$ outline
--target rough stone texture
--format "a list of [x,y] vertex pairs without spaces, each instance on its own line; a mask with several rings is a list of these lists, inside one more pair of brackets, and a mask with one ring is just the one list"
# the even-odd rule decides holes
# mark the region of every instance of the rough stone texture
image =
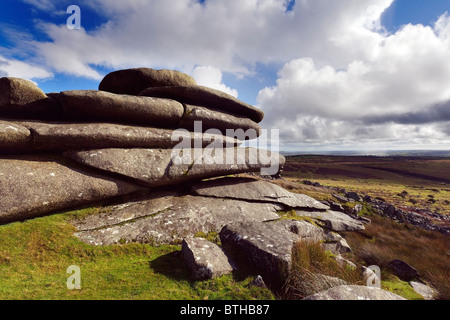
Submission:
[[192,189],[196,194],[206,196],[222,198],[229,198],[263,202],[273,202],[278,203],[290,208],[299,208],[321,210],[328,210],[327,206],[306,195],[292,193],[272,183],[251,178],[222,178],[203,182],[193,185]]
[[194,277],[194,278],[199,280],[212,279],[233,272],[233,267],[225,253],[219,246],[205,239],[199,238],[185,238],[182,243],[182,253],[186,262]]
[[8,106],[12,105],[23,106],[33,102],[47,98],[44,92],[40,89],[32,82],[28,80],[17,78],[9,77],[0,78],[0,111],[3,106]]
[[75,227],[79,230],[76,234],[79,239],[89,244],[96,245],[109,245],[124,242],[135,242],[155,244],[167,244],[178,243],[187,237],[192,237],[199,232],[207,233],[211,231],[219,232],[225,225],[234,223],[238,221],[266,221],[278,218],[277,212],[281,208],[275,204],[262,203],[258,204],[230,199],[219,199],[179,194],[173,190],[165,192],[155,192],[140,199],[136,199],[125,204],[107,207],[100,214],[87,217],[75,223]]
[[215,110],[223,111],[234,115],[247,117],[257,123],[261,122],[264,117],[264,113],[260,110],[235,98],[232,96],[221,91],[202,86],[167,86],[165,87],[156,87],[143,90],[140,94],[142,96],[165,98],[173,99],[185,104],[196,105],[201,106]]
[[[255,122],[245,117],[241,117],[226,113],[213,110],[199,106],[186,105],[186,111],[182,120],[179,125],[180,128],[184,128],[193,131],[197,132],[195,124],[196,121],[201,121],[203,132],[208,129],[212,128],[217,130],[216,134],[235,136],[236,133],[241,133],[234,130],[242,129],[244,132],[241,134],[237,134],[236,138],[240,140],[250,140],[255,139],[260,136],[261,127]],[[231,134],[227,134],[227,130],[231,130]]]
[[343,280],[338,278],[325,275],[317,273],[305,272],[301,274],[297,274],[298,277],[294,279],[292,275],[290,278],[289,287],[292,296],[298,296],[303,297],[312,295],[317,293],[322,292],[331,288],[348,284]]
[[339,232],[346,231],[361,231],[365,229],[364,224],[360,221],[353,219],[347,215],[343,213],[334,211],[318,212],[313,212],[301,211],[297,210],[296,212],[298,216],[307,217],[312,218],[317,221],[325,227],[331,230]]
[[373,287],[350,285],[343,285],[341,286],[335,287],[323,292],[317,293],[306,298],[303,300],[407,300],[402,297],[388,291]]
[[280,288],[285,282],[290,272],[293,245],[298,241],[305,240],[319,241],[324,240],[324,234],[322,229],[306,221],[296,221],[283,220],[272,222],[240,222],[227,225],[220,231],[220,238],[224,248],[237,264],[244,264],[251,269],[262,276],[267,282],[274,286]]
[[410,281],[414,279],[419,278],[420,276],[417,270],[407,263],[403,261],[398,259],[393,259],[395,260],[390,261],[388,265],[388,268],[396,275],[401,279],[405,281]]
[[171,86],[196,86],[196,81],[191,77],[184,73],[173,70],[157,70],[149,68],[135,68],[131,69],[119,70],[108,74],[101,82],[99,86],[99,90],[106,91],[113,93],[121,94],[138,95],[143,90],[150,87]]
[[87,90],[75,90],[73,91],[66,91],[61,93],[61,98],[64,110],[68,115],[82,119],[108,121],[123,123],[141,124],[144,125],[171,128],[177,128],[180,121],[184,113],[184,109],[183,105],[173,100],[157,98],[130,96],[115,94],[103,91]]
[[87,203],[133,192],[139,189],[137,186],[112,178],[98,175],[78,167],[72,167],[64,163],[64,159],[56,156],[21,156],[16,158],[6,157],[0,158],[0,212],[0,223],[21,220],[38,216],[57,210],[83,205]]
[[[55,151],[78,150],[101,148],[165,148],[169,149],[178,145],[180,138],[188,140],[193,145],[198,145],[204,147],[209,145],[211,140],[221,142],[225,145],[234,146],[240,144],[237,140],[219,135],[189,133],[185,131],[176,132],[176,138],[172,142],[173,130],[147,127],[130,126],[108,123],[54,123],[32,122],[19,122],[17,123],[27,128],[33,132],[33,149],[38,150]],[[1,121],[0,123],[0,133],[1,131]]]
[[[176,158],[173,150],[167,149],[107,149],[67,152],[65,155],[82,164],[125,176],[134,179],[144,185],[152,187],[166,185],[172,185],[193,180],[197,180],[219,176],[247,172],[255,172],[271,165],[263,165],[264,160],[256,149],[227,148],[225,149],[217,149],[203,150],[199,149],[181,150],[179,154],[180,158]],[[281,166],[284,162],[284,156],[273,154]],[[217,159],[211,159],[207,153],[212,151]],[[227,162],[227,155],[235,155],[229,158],[233,161]]]
[[416,292],[422,296],[426,300],[434,300],[437,293],[434,289],[429,286],[425,284],[413,281],[411,281],[410,284]]
[[0,153],[2,153],[26,149],[31,143],[31,135],[30,131],[26,128],[22,126],[10,122],[0,121]]

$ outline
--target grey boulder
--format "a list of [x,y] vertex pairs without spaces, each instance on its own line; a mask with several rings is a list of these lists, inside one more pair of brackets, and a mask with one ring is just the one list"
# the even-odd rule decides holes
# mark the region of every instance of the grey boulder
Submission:
[[61,209],[71,208],[92,202],[138,191],[139,187],[120,180],[99,175],[76,165],[70,165],[63,157],[47,155],[49,156],[36,156],[4,157],[0,158],[0,203],[0,223],[22,220],[35,217]]
[[128,123],[170,128],[177,128],[180,121],[184,114],[184,109],[183,105],[173,100],[165,99],[115,94],[103,91],[87,90],[61,91],[61,99],[64,111],[70,116],[91,121],[99,120],[103,121],[105,120],[122,123]]
[[168,86],[164,87],[154,87],[143,90],[139,96],[143,96],[165,98],[173,99],[185,104],[196,105],[233,114],[239,116],[247,117],[257,123],[261,122],[264,117],[264,113],[260,110],[250,105],[243,102],[228,94],[218,90],[202,86]]
[[329,207],[306,195],[292,193],[279,186],[272,183],[251,178],[221,178],[203,182],[193,185],[192,190],[198,195],[222,198],[229,198],[262,202],[272,202],[280,204],[290,208],[299,208],[321,210],[327,210]]
[[318,242],[326,240],[322,229],[306,221],[299,221],[279,220],[281,221],[263,222],[239,222],[227,225],[220,231],[220,237],[223,247],[226,251],[237,264],[244,264],[254,272],[261,275],[267,283],[277,288],[282,287],[288,278],[292,263],[292,252],[295,242],[309,240],[310,241]]
[[191,271],[195,279],[200,280],[212,279],[233,272],[233,267],[225,253],[219,246],[203,238],[185,238],[182,243],[182,252],[185,261],[188,267]]
[[303,300],[407,300],[402,297],[391,292],[381,289],[374,287],[351,285],[342,285],[330,289],[326,291],[317,293],[307,297]]
[[137,95],[143,90],[149,87],[171,86],[196,85],[195,80],[187,74],[173,70],[159,70],[148,68],[133,68],[131,69],[120,70],[109,73],[101,82],[99,86],[99,90],[120,94]]

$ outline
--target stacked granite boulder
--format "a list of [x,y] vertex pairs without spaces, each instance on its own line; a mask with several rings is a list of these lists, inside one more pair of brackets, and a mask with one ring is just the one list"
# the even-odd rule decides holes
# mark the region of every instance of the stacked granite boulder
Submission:
[[[305,195],[289,192],[273,183],[251,177],[236,177],[231,175],[268,170],[274,175],[284,164],[284,156],[266,151],[240,147],[244,140],[257,138],[260,133],[259,123],[264,117],[263,112],[223,92],[197,85],[190,76],[176,71],[141,68],[116,71],[106,76],[97,90],[80,90],[46,94],[30,81],[14,78],[0,78],[0,224],[24,220],[90,206],[100,208],[96,213],[74,222],[79,240],[95,245],[107,245],[132,242],[159,244],[182,242],[187,261],[197,262],[203,259],[193,258],[188,244],[205,249],[192,238],[200,233],[220,232],[223,245],[247,252],[248,263],[264,271],[274,269],[264,263],[276,261],[282,272],[289,268],[293,243],[307,237],[323,242],[326,249],[339,254],[350,250],[344,239],[331,231],[363,230],[362,223],[338,212],[329,211],[329,207]],[[317,223],[280,220],[280,212],[292,211]],[[220,250],[216,248],[213,258],[219,260]]]

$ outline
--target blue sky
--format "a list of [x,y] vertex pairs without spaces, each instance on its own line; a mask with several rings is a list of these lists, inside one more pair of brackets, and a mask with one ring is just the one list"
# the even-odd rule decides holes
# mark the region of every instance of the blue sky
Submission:
[[[103,76],[113,70],[132,67],[172,68],[191,74],[200,83],[237,95],[240,99],[260,107],[266,114],[262,127],[280,130],[281,150],[341,150],[450,149],[450,17],[450,0],[296,0],[267,0],[263,1],[243,0],[152,0],[115,1],[111,0],[2,0],[0,4],[0,76],[16,76],[33,80],[46,92],[57,92],[72,89],[96,89]],[[69,30],[66,26],[68,5],[78,5],[81,9],[81,30]]]

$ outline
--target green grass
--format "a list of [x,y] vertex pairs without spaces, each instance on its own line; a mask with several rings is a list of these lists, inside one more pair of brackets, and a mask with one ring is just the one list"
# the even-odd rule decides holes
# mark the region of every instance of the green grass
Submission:
[[382,289],[386,290],[401,296],[409,300],[424,300],[424,297],[417,293],[408,283],[401,280],[397,277],[393,275],[386,273],[382,273],[382,279],[381,283]]
[[[168,300],[237,299],[245,300],[274,298],[270,291],[248,285],[254,277],[238,277],[230,275],[207,281],[193,281],[183,261],[179,246],[166,245],[155,247],[143,244],[132,244],[97,247],[84,244],[73,235],[75,229],[69,222],[73,217],[88,215],[99,211],[95,208],[40,218],[23,222],[0,226],[0,271],[0,299],[25,300],[57,300],[61,299],[106,300],[126,299],[139,300]],[[65,272],[70,265],[78,265],[81,270],[81,290],[68,290],[66,285],[67,279],[70,275]]]

